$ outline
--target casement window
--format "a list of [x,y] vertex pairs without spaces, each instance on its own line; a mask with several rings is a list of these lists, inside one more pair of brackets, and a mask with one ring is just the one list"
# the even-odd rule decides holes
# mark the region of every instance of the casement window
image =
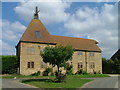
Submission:
[[84,63],[80,62],[78,64],[78,69],[82,69],[83,68],[83,64]]
[[90,56],[94,56],[94,52],[90,52]]
[[30,68],[30,62],[28,62],[27,67]]
[[93,69],[95,68],[95,63],[93,62],[90,63],[90,68]]
[[41,31],[36,31],[36,38],[40,38],[41,37],[40,32]]
[[35,49],[33,47],[29,47],[28,50],[28,54],[34,54],[35,53]]
[[78,51],[78,55],[82,55],[82,51]]
[[34,62],[31,62],[31,68],[34,68]]
[[34,62],[28,62],[27,64],[27,68],[34,68]]

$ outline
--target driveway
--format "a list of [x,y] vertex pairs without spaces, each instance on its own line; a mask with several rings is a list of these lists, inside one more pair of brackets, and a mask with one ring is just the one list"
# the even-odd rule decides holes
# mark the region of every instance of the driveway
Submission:
[[[112,77],[100,78],[96,79],[93,81],[84,85],[82,88],[118,88],[119,87],[120,89],[120,76],[110,76]],[[119,79],[118,80],[118,78],[119,78]]]
[[21,83],[18,81],[21,79],[15,79],[17,80],[13,79],[2,79],[2,88],[37,88],[35,87]]
[[[99,78],[98,78],[91,82],[84,85],[82,88],[118,88],[119,87],[120,89],[120,75],[118,80],[118,76],[111,76],[113,77]],[[38,88],[36,87],[24,84],[19,82],[19,80],[22,80],[20,79],[15,79],[17,80],[13,79],[2,79],[2,88]],[[0,80],[1,82],[1,78]],[[0,85],[1,87],[1,83]]]

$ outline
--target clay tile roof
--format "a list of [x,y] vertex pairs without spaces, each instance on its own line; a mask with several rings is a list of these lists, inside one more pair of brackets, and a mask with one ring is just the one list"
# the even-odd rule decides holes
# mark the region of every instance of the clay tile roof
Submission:
[[[77,38],[69,37],[62,36],[50,35],[46,28],[45,27],[39,19],[32,19],[32,20],[28,26],[26,30],[22,36],[20,40],[20,41],[35,42],[47,43],[51,43],[65,45],[72,45],[73,47],[74,48],[80,50],[95,51],[101,51],[99,47],[96,45],[98,43],[94,40],[90,39]],[[36,38],[36,31],[40,31],[41,38],[40,36],[40,38]]]
[[[26,30],[22,36],[20,40],[20,41],[24,41],[37,42],[45,42],[50,43],[51,41],[51,39],[49,38],[51,38],[49,33],[45,27],[39,19],[32,19],[32,20],[28,26]],[[36,38],[36,31],[39,31],[40,33],[41,38],[40,36],[40,38]]]
[[61,36],[51,35],[55,43],[63,45],[70,45],[74,48],[78,50],[82,50],[93,51],[101,51],[99,47],[96,45],[98,43],[94,40],[90,39],[79,38],[69,37]]

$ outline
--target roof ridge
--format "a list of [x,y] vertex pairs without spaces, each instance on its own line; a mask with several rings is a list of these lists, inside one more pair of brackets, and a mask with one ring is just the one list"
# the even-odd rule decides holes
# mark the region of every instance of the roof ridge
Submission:
[[65,37],[68,38],[80,39],[90,40],[95,41],[97,40],[92,39],[80,38],[76,37],[72,37],[64,36],[52,35],[51,36]]

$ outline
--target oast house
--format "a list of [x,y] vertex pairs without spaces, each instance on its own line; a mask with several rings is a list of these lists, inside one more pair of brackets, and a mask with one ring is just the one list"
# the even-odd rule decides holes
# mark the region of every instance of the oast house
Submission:
[[[16,53],[18,57],[19,61],[19,74],[25,75],[29,75],[38,71],[43,72],[46,68],[50,66],[47,62],[47,64],[42,61],[42,57],[40,55],[40,51],[43,51],[44,48],[49,45],[50,46],[61,45],[65,46],[67,45],[71,45],[74,49],[74,53],[72,59],[73,60],[69,62],[72,64],[73,64],[73,73],[75,73],[79,70],[81,69],[88,72],[89,73],[98,72],[102,73],[102,60],[101,51],[97,44],[98,44],[98,42],[94,40],[90,39],[79,38],[71,37],[62,36],[52,35],[50,34],[44,25],[39,19],[37,7],[36,6],[36,10],[34,14],[34,18],[31,21],[27,28],[23,34],[16,47]],[[53,70],[55,71],[56,69],[54,66]]]

